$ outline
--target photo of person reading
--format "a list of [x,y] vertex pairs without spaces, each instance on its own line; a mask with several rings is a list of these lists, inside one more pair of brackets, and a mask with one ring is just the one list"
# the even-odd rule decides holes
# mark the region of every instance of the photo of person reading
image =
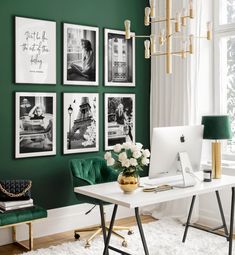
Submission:
[[43,107],[39,105],[35,105],[30,111],[29,114],[30,120],[41,120],[39,119],[43,120],[45,118],[44,113],[42,108]]
[[45,130],[45,131],[49,129],[51,126],[51,124],[48,117],[47,118],[45,114],[45,110],[44,107],[41,105],[35,105],[30,111],[28,115],[30,121],[29,122],[33,130],[41,130],[41,131]]
[[[85,39],[81,39],[82,55],[82,61],[73,61],[69,64],[68,73],[68,80],[81,80],[94,81],[95,79],[95,63],[94,54],[91,43],[90,41]],[[79,55],[78,58],[79,60]]]
[[46,107],[46,99],[41,103],[36,103],[31,99],[31,108],[27,115],[25,113],[21,116],[20,127],[20,151],[25,153],[29,152],[44,151],[48,151],[52,150],[52,129],[53,125],[51,113],[45,111]]

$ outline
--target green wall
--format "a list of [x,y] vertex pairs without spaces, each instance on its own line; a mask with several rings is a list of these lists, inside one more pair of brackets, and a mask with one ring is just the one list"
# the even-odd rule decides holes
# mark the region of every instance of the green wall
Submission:
[[[38,1],[34,0],[0,0],[0,29],[1,33],[0,46],[0,120],[0,179],[32,179],[33,183],[33,196],[36,203],[48,209],[71,205],[77,203],[73,193],[70,178],[68,164],[69,159],[77,157],[82,158],[93,156],[103,156],[104,150],[104,93],[136,93],[136,140],[143,143],[147,147],[149,147],[149,121],[150,61],[144,59],[144,51],[143,40],[136,40],[136,88],[110,87],[104,87],[103,38],[103,34],[104,28],[118,29],[123,30],[123,21],[128,17],[132,22],[132,30],[139,34],[146,34],[150,32],[143,24],[144,7],[147,6],[148,0],[42,0]],[[14,54],[14,16],[19,16],[52,20],[57,21],[57,85],[26,85],[14,83]],[[15,92],[57,92],[57,152],[56,156],[41,157],[20,159],[14,159],[15,108],[14,97]],[[100,97],[99,114],[100,120],[99,124],[100,136],[100,151],[96,153],[90,153],[63,155],[63,141],[62,96],[62,92],[99,92]],[[63,86],[62,75],[63,51],[62,47],[63,35],[62,30],[63,22],[85,25],[97,26],[100,30],[99,37],[99,87],[85,86]]]

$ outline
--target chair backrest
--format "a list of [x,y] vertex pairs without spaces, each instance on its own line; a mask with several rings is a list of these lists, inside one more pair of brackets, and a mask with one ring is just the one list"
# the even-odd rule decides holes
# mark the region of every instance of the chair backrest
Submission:
[[[104,159],[96,157],[97,158],[78,159],[74,159],[70,160],[70,167],[73,178],[74,180],[75,178],[75,183],[73,183],[77,186],[78,179],[81,179],[80,186],[91,184],[95,184],[104,182],[106,181],[104,177],[108,176],[108,171],[106,163]],[[82,185],[82,181],[86,180],[85,181],[89,182]]]
[[[71,173],[73,183],[73,187],[96,184],[106,182],[113,181],[117,180],[117,174],[112,168],[108,167],[107,166],[106,161],[102,158],[97,157],[93,158],[81,159],[73,159],[69,161]],[[76,197],[82,202],[97,204],[98,204],[98,200],[90,198],[80,194],[76,193],[75,192]]]

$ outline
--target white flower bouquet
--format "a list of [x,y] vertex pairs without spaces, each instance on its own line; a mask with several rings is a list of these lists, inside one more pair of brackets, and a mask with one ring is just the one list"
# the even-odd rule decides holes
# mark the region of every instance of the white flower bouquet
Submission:
[[143,167],[148,165],[149,163],[150,151],[147,149],[143,149],[143,145],[140,143],[132,143],[129,142],[121,144],[116,144],[113,148],[113,152],[106,152],[104,156],[108,166],[113,166],[117,171],[122,172],[124,173],[122,174],[129,174],[138,173],[138,172],[143,170]]

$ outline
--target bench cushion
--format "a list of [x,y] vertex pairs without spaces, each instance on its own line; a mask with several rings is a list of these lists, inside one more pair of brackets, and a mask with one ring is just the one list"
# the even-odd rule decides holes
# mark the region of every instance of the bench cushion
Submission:
[[0,213],[0,227],[2,226],[19,223],[23,222],[30,221],[38,219],[47,217],[47,211],[44,209],[38,206],[34,206],[36,207],[26,209],[18,210],[17,210],[10,212]]

